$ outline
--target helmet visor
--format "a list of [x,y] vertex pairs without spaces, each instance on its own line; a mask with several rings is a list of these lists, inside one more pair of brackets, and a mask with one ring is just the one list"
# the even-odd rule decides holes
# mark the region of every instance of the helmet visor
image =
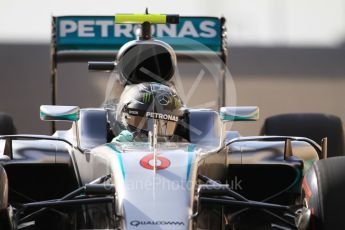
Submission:
[[155,120],[156,120],[157,124],[157,135],[160,136],[173,136],[176,126],[176,121],[165,120],[161,119],[155,119],[146,117],[138,116],[131,116],[131,115],[126,117],[126,120],[127,124],[137,129],[138,130],[149,132],[149,131],[153,132]]

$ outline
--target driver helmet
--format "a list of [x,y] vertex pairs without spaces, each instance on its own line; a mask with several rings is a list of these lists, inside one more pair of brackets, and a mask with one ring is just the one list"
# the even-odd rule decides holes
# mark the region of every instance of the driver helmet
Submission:
[[143,83],[127,86],[121,96],[118,105],[116,115],[116,120],[118,121],[128,130],[135,133],[148,135],[149,130],[152,132],[155,121],[157,125],[157,136],[172,137],[174,133],[178,121],[183,115],[183,103],[180,97],[176,93],[176,91],[164,84],[151,82],[149,83]]

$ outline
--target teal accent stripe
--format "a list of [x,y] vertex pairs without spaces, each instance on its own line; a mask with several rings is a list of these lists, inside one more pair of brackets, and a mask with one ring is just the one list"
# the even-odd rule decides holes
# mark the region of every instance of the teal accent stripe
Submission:
[[189,181],[190,173],[192,162],[193,154],[195,150],[195,145],[193,144],[189,144],[187,148],[188,154],[187,172],[186,179],[187,183]]
[[290,188],[288,189],[291,191],[295,192],[299,192],[300,190],[301,185],[300,181],[301,182],[303,178],[303,170],[297,168],[296,170],[295,168],[296,174],[297,174],[295,179],[293,183],[292,183]]
[[41,119],[54,120],[62,120],[73,121],[77,121],[79,118],[79,113],[68,114],[64,115],[54,116],[47,115],[46,113],[42,112],[40,112],[40,117]]
[[317,159],[311,159],[309,160],[304,160],[304,167],[303,174],[307,174],[306,173],[312,166],[316,160]]
[[290,190],[295,192],[299,192],[301,188],[301,183],[303,179],[303,177],[312,166],[316,159],[311,159],[309,160],[303,160],[303,170],[299,169],[295,169],[297,174],[296,178],[291,187]]
[[112,149],[115,153],[118,159],[118,161],[120,165],[121,170],[124,181],[125,179],[125,172],[123,162],[121,153],[116,147],[114,144],[106,144],[106,146]]
[[241,121],[245,120],[256,119],[257,115],[257,113],[254,114],[249,116],[241,116],[227,115],[223,113],[220,113],[220,116],[222,120],[229,121]]

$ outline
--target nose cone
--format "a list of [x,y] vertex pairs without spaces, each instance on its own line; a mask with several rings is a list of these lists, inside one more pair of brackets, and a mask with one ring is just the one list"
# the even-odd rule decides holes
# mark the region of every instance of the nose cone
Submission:
[[124,223],[125,229],[145,229],[149,230],[160,229],[188,229],[191,210],[192,199],[194,190],[193,169],[195,168],[196,156],[195,151],[188,151],[187,144],[174,149],[164,148],[158,148],[156,171],[154,171],[154,159],[153,154],[149,148],[138,147],[129,149],[122,153],[118,153],[122,157],[118,158],[123,168],[125,174],[117,173],[117,180],[122,182],[116,184],[118,193],[117,195],[124,214]]

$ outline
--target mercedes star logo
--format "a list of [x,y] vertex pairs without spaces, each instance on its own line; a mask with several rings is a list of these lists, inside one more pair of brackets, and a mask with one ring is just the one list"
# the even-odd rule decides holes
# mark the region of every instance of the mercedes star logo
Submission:
[[170,98],[169,95],[165,94],[162,94],[158,96],[158,101],[160,105],[165,105],[169,104],[170,100],[168,99]]

